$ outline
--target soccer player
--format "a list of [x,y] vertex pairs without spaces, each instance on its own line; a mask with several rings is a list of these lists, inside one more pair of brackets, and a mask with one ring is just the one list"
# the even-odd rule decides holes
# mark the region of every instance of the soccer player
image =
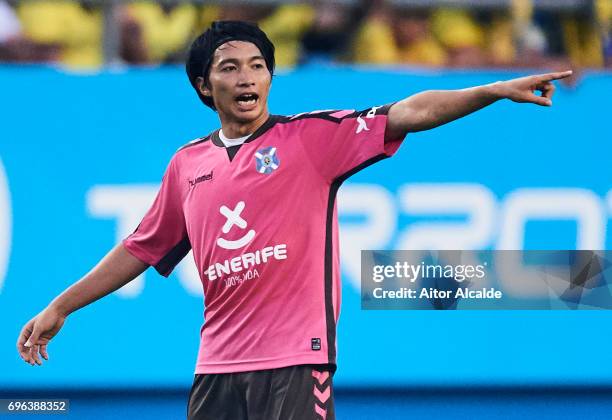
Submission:
[[191,248],[204,288],[205,309],[199,353],[187,410],[189,419],[333,419],[334,415],[332,380],[336,367],[336,327],[340,306],[340,277],[335,197],[341,183],[352,174],[396,152],[407,133],[430,129],[464,116],[502,99],[550,106],[554,90],[553,80],[568,77],[572,71],[532,76],[455,91],[426,91],[391,104],[358,111],[350,110],[318,111],[290,116],[269,115],[267,103],[274,69],[274,47],[263,32],[253,24],[227,21],[215,23],[192,44],[186,67],[188,78],[204,104],[218,112],[221,128],[180,148],[169,162],[157,197],[139,227],[78,282],[71,286],[24,326],[17,343],[19,353],[27,363],[41,365],[41,358],[48,359],[47,347],[70,313],[116,290],[152,266],[166,277]]

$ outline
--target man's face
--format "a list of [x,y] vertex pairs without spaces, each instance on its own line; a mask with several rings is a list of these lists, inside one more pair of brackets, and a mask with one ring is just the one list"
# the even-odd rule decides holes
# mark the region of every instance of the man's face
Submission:
[[227,120],[243,123],[254,121],[267,112],[267,99],[271,83],[271,76],[261,52],[253,43],[242,41],[230,41],[218,47],[214,54],[209,73],[209,82],[207,87],[203,79],[198,82],[202,94],[213,97],[215,106],[221,117]]

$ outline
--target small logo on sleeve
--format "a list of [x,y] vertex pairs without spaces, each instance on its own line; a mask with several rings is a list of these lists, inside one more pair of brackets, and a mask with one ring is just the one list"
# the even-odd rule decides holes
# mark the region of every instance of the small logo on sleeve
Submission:
[[271,146],[271,147],[264,148],[259,150],[255,153],[256,168],[257,172],[264,174],[269,174],[276,170],[279,167],[280,163],[278,156],[276,147]]
[[206,174],[201,176],[194,179],[188,179],[188,180],[190,187],[194,187],[197,184],[205,181],[209,181],[213,179],[213,171],[212,171],[208,174]]
[[[359,115],[357,119],[358,126],[356,130],[356,134],[358,134],[363,131],[369,131],[369,129],[367,125],[365,120]],[[367,113],[365,117],[366,119],[370,119],[374,118],[378,109],[382,108],[382,106],[373,106]]]
[[313,351],[317,351],[321,350],[321,339],[319,338],[311,338],[311,348]]

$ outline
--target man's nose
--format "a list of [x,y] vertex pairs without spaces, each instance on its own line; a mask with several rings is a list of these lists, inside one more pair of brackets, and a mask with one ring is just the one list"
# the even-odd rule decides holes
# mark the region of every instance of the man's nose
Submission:
[[253,74],[249,69],[244,69],[246,70],[241,70],[239,74],[238,83],[239,86],[251,86],[255,84]]

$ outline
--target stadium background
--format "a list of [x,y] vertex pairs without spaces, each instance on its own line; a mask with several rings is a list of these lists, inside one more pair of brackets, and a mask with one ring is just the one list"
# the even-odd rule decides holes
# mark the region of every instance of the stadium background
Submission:
[[[612,79],[603,62],[587,64],[568,52],[521,69],[520,57],[504,66],[472,53],[470,65],[450,60],[442,64],[403,62],[348,63],[319,55],[282,66],[273,83],[270,105],[272,113],[289,114],[323,108],[362,109],[396,100],[425,89],[454,89],[506,79],[563,65],[581,70],[579,77],[559,86],[553,109],[502,102],[447,126],[408,136],[398,155],[355,175],[342,187],[339,199],[343,277],[343,305],[339,328],[339,370],[336,376],[338,418],[608,418],[612,410],[611,315],[606,311],[361,311],[359,300],[359,249],[610,249],[612,239],[608,229],[612,206],[609,105]],[[8,55],[0,70],[2,128],[0,138],[0,397],[71,397],[71,418],[182,418],[195,361],[202,310],[201,292],[188,260],[167,281],[151,270],[130,286],[72,315],[50,347],[50,361],[37,369],[22,363],[13,345],[22,325],[62,290],[92,267],[118,240],[134,228],[151,201],[168,159],[179,146],[218,127],[216,115],[200,105],[175,58],[163,59],[164,65],[116,61],[123,48],[107,34],[100,45],[105,66],[79,65],[54,55],[53,64],[32,64]],[[596,2],[556,2],[585,13],[601,24]],[[525,229],[520,242],[511,240],[517,213]],[[27,24],[22,19],[21,48],[28,43]],[[515,2],[488,2],[502,9]],[[339,9],[352,2],[331,2]],[[10,52],[12,38],[3,45]]]

